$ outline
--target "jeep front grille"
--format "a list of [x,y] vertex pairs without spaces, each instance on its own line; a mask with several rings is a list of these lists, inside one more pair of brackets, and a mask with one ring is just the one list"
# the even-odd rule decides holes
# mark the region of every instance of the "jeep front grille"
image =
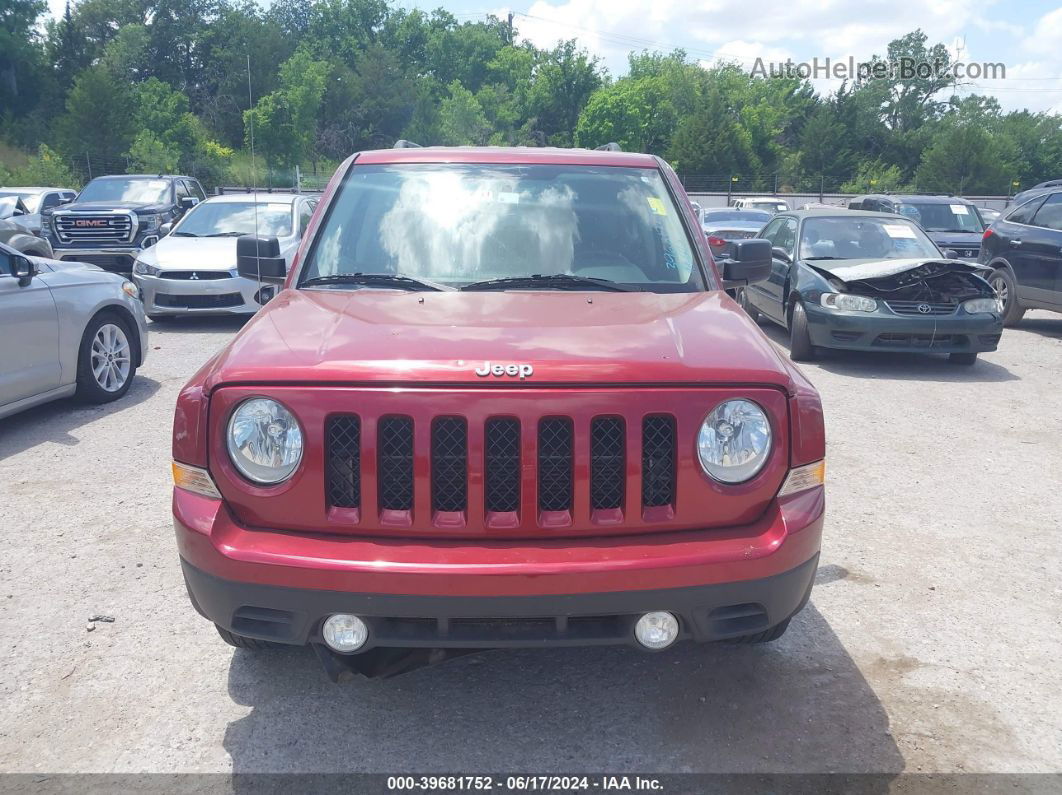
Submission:
[[[432,512],[461,513],[469,510],[469,483],[481,482],[482,508],[486,516],[513,515],[520,510],[523,482],[521,421],[512,417],[487,418],[482,429],[480,455],[470,455],[468,422],[464,417],[441,416],[431,419],[426,454],[430,463],[430,504]],[[628,428],[622,416],[593,416],[583,442],[587,449],[577,452],[575,427],[571,416],[541,417],[534,426],[537,455],[533,469],[536,507],[543,515],[575,512],[574,478],[576,453],[583,452],[589,459],[589,510],[594,512],[626,509]],[[376,444],[376,475],[380,511],[412,511],[414,502],[417,435],[413,418],[406,416],[385,416],[378,421]],[[327,506],[334,508],[359,508],[362,504],[362,419],[354,415],[332,416],[325,425],[325,487]],[[644,509],[674,505],[676,485],[675,421],[671,415],[650,415],[642,423],[641,494]]]
[[103,213],[99,214],[81,213],[55,213],[54,218],[55,231],[61,243],[85,243],[98,244],[131,242],[135,233],[135,226],[132,213]]

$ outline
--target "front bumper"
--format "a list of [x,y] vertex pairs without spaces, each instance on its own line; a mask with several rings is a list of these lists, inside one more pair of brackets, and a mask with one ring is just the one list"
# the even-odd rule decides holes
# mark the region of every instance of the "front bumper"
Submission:
[[149,315],[216,314],[252,314],[258,311],[275,289],[252,280],[237,276],[218,279],[170,279],[133,273],[133,280],[140,288],[145,309]]
[[774,501],[760,521],[746,527],[622,537],[467,542],[355,538],[289,533],[247,528],[236,522],[222,501],[174,490],[175,528],[188,591],[196,610],[221,627],[239,635],[297,645],[318,642],[321,622],[335,612],[354,613],[366,619],[372,637],[362,651],[375,647],[474,648],[478,647],[634,644],[633,624],[644,611],[669,610],[679,616],[683,638],[711,641],[758,632],[780,623],[799,610],[808,598],[817,563],[824,512],[824,491],[820,488]]
[[135,259],[142,250],[140,246],[126,246],[91,248],[70,247],[62,244],[57,244],[52,241],[54,256],[58,260],[84,262],[94,265],[106,271],[127,275],[131,273]]
[[995,314],[963,314],[923,317],[893,314],[883,310],[871,313],[830,310],[812,305],[805,305],[809,334],[814,345],[821,347],[862,351],[923,352],[947,353],[987,352],[996,350],[1003,330],[1001,315]]

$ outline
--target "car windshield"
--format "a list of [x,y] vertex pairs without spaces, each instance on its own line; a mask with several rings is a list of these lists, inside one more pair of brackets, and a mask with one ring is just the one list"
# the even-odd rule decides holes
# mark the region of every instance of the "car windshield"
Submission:
[[236,236],[252,234],[261,237],[266,236],[287,237],[292,234],[292,208],[290,204],[277,202],[259,203],[252,202],[206,201],[189,211],[173,230],[173,235],[203,237]]
[[21,198],[29,213],[37,213],[41,195],[36,191],[0,190],[0,199],[16,199]]
[[[705,287],[678,210],[658,171],[651,169],[561,165],[405,164],[385,166],[354,166],[343,181],[301,275],[300,283],[345,274],[376,274],[397,275],[457,288],[494,280],[520,278],[510,289],[600,289],[609,282],[657,292],[690,292]],[[358,285],[333,279],[329,288],[355,289]]]
[[898,204],[898,212],[919,224],[928,232],[980,233],[985,230],[973,207],[962,203],[919,203],[909,202]]
[[745,203],[744,207],[751,210],[762,211],[771,214],[784,211],[788,209],[784,203],[763,201]]
[[807,260],[826,259],[875,259],[938,258],[942,255],[933,242],[915,224],[899,218],[891,219],[868,217],[825,217],[805,219],[801,233],[799,257]]
[[127,202],[141,204],[152,204],[167,203],[169,199],[170,182],[164,179],[150,178],[106,178],[94,180],[87,185],[78,197],[78,202]]
[[770,220],[771,213],[759,210],[751,209],[744,210],[705,210],[703,213],[702,222],[707,224],[730,221],[739,221],[763,224]]

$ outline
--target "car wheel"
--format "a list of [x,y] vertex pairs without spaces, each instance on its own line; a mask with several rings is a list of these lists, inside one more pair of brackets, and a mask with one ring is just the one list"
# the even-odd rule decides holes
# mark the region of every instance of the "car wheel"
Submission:
[[759,323],[761,319],[761,314],[749,301],[747,288],[738,288],[736,300],[741,307],[749,316],[754,322]]
[[131,333],[125,321],[116,315],[109,313],[103,313],[93,318],[86,329],[79,349],[77,383],[77,397],[87,402],[101,404],[115,400],[126,394],[130,387],[136,371],[136,366]]
[[1017,294],[1017,286],[1009,271],[1005,268],[1001,268],[994,271],[989,277],[989,281],[1003,307],[1003,327],[1014,327],[1020,323],[1025,313],[1026,309],[1020,305]]
[[792,619],[788,618],[775,626],[757,633],[737,637],[730,640],[730,643],[751,645],[771,642],[783,637]]
[[949,363],[957,365],[965,365],[967,366],[975,364],[978,356],[978,353],[951,353],[949,356]]
[[790,312],[790,358],[795,361],[811,361],[816,358],[817,350],[812,343],[808,329],[806,312],[801,302],[797,301],[793,306]]
[[257,651],[276,648],[280,645],[269,641],[245,637],[226,630],[220,626],[215,624],[215,628],[225,643],[233,647],[248,650]]

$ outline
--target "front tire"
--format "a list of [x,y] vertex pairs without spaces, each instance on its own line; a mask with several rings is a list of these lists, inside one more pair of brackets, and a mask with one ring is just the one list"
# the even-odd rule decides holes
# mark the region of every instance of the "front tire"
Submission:
[[793,306],[790,313],[790,358],[794,361],[804,362],[813,361],[817,355],[817,348],[812,344],[808,328],[806,312],[801,302],[797,301]]
[[736,298],[737,302],[755,323],[759,323],[762,317],[761,313],[749,303],[747,288],[738,288]]
[[1003,326],[1009,328],[1017,326],[1023,319],[1026,309],[1020,305],[1017,290],[1017,286],[1009,270],[1005,268],[998,268],[989,276],[989,281],[997,296],[1003,305]]
[[93,318],[85,330],[79,350],[78,359],[76,396],[87,403],[102,404],[117,400],[128,392],[136,372],[136,359],[132,333],[126,321],[117,315],[109,312],[104,312]]

